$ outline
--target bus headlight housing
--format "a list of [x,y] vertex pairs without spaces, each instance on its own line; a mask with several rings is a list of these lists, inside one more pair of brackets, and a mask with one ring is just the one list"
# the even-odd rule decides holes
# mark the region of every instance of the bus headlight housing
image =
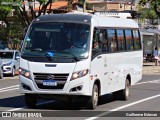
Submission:
[[13,63],[12,62],[12,61],[9,62],[2,65],[4,66],[9,66]]
[[87,69],[79,71],[73,73],[71,79],[72,80],[82,77],[86,75],[87,75],[89,70]]
[[29,71],[22,68],[19,68],[19,74],[27,78],[31,79],[30,72]]

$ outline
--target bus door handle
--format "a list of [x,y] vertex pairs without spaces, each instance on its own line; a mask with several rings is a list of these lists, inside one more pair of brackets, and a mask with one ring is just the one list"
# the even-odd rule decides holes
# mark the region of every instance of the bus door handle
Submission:
[[102,57],[102,56],[98,56],[97,59],[103,58]]

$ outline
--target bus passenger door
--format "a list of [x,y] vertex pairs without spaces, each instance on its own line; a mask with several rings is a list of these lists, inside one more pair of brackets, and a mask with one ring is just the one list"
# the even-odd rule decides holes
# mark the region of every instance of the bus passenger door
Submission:
[[[104,81],[105,65],[105,54],[102,54],[102,43],[100,39],[100,35],[99,33],[100,31],[96,29],[95,28],[93,36],[92,49],[92,54],[91,69],[91,75],[95,81],[95,79],[99,79],[101,83],[100,82],[101,86],[102,86]],[[103,89],[104,87],[101,87],[101,93],[102,95],[104,90]]]

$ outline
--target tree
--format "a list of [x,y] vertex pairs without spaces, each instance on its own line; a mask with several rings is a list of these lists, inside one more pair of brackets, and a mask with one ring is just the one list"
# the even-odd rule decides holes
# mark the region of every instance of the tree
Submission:
[[9,31],[10,26],[8,20],[7,21],[7,16],[8,16],[12,9],[11,5],[2,5],[6,3],[4,2],[10,2],[13,0],[1,0],[0,3],[0,14],[1,12],[0,17],[0,21],[3,21],[1,22],[5,25],[1,27],[0,32],[1,33],[0,40],[4,40],[7,36],[7,34]]
[[[46,13],[47,6],[51,6],[48,8],[50,9],[48,13],[49,13],[50,15],[51,11],[52,2],[58,1],[56,0],[0,0],[0,21],[4,21],[2,22],[6,25],[1,27],[0,32],[1,34],[0,39],[7,40],[5,39],[9,38],[13,39],[12,38],[16,37],[16,34],[19,33],[19,30],[22,32],[24,28],[28,27],[32,20],[40,16],[41,15]],[[37,1],[40,3],[39,8],[36,15],[34,9],[33,4],[31,5],[30,3]],[[70,10],[70,12],[73,8],[72,4],[73,0],[68,0],[68,5]],[[26,1],[29,2],[29,9],[27,11],[26,7],[27,8],[25,4],[27,4]],[[11,13],[15,14],[11,17],[9,17],[10,12]],[[17,3],[17,5],[13,5],[12,3]],[[28,12],[29,10],[31,14],[27,14]],[[85,0],[79,0],[83,2]],[[15,10],[14,11],[14,12],[11,11]],[[17,27],[18,29],[16,29]],[[21,39],[20,37],[19,39]]]
[[139,3],[139,4],[143,6],[147,4],[148,3],[152,6],[153,6],[155,12],[158,16],[159,18],[160,16],[160,0],[140,0]]
[[[20,14],[25,24],[25,26],[28,26],[31,22],[32,20],[40,16],[41,15],[46,13],[46,9],[49,4],[53,4],[51,3],[56,0],[37,0],[40,4],[39,7],[38,14],[35,14],[34,10],[32,5],[29,4],[29,8],[31,12],[31,16],[30,14],[27,14],[26,10],[25,5],[21,6],[22,7],[17,7],[17,10],[21,11],[20,12]],[[33,1],[34,0],[27,0],[29,3]],[[26,1],[22,0],[20,0],[24,2]],[[35,3],[35,0],[34,1]]]
[[[29,8],[31,12],[31,14],[27,14],[26,6],[23,3],[27,2],[24,0],[1,0],[0,3],[0,21],[3,21],[6,26],[5,27],[1,27],[4,29],[0,31],[1,34],[3,30],[3,34],[4,33],[6,34],[2,37],[5,38],[7,38],[7,34],[9,33],[10,25],[8,20],[8,16],[12,11],[13,9],[14,11],[14,16],[18,16],[19,20],[18,18],[19,22],[24,26],[22,27],[27,27],[31,22],[31,21],[37,17],[38,17],[42,14],[45,14],[47,6],[53,2],[51,1],[56,1],[54,0],[37,0],[40,4],[38,14],[35,14],[35,13],[33,8],[34,7],[29,4]],[[26,0],[29,2],[36,1],[34,0]],[[17,3],[17,5],[12,5],[15,3]],[[14,18],[13,16],[12,18]]]
[[[23,31],[23,26],[19,12],[17,9],[20,5],[21,0],[1,0],[0,3],[0,20],[2,24],[1,23],[0,29],[0,40],[4,41],[3,42],[3,43],[10,44],[11,48],[15,49],[15,45],[16,44],[18,43],[14,41],[16,40],[17,42],[17,40],[22,38],[21,35],[22,29]],[[14,48],[12,47],[12,43],[16,43],[14,44]]]
[[143,7],[140,5],[137,6],[138,12],[138,16],[137,17],[141,19],[139,20],[145,21],[143,20],[147,20],[148,24],[156,25],[157,23],[158,16],[155,11],[153,6],[148,4],[146,7]]

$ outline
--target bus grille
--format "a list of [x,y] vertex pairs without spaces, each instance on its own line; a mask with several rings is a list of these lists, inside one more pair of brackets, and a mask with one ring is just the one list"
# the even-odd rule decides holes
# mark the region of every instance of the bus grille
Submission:
[[[64,86],[66,82],[69,75],[70,74],[53,74],[39,73],[33,73],[34,77],[34,79],[38,87],[38,88],[43,89],[63,89]],[[55,80],[57,82],[57,86],[44,86],[43,84],[43,80]]]

